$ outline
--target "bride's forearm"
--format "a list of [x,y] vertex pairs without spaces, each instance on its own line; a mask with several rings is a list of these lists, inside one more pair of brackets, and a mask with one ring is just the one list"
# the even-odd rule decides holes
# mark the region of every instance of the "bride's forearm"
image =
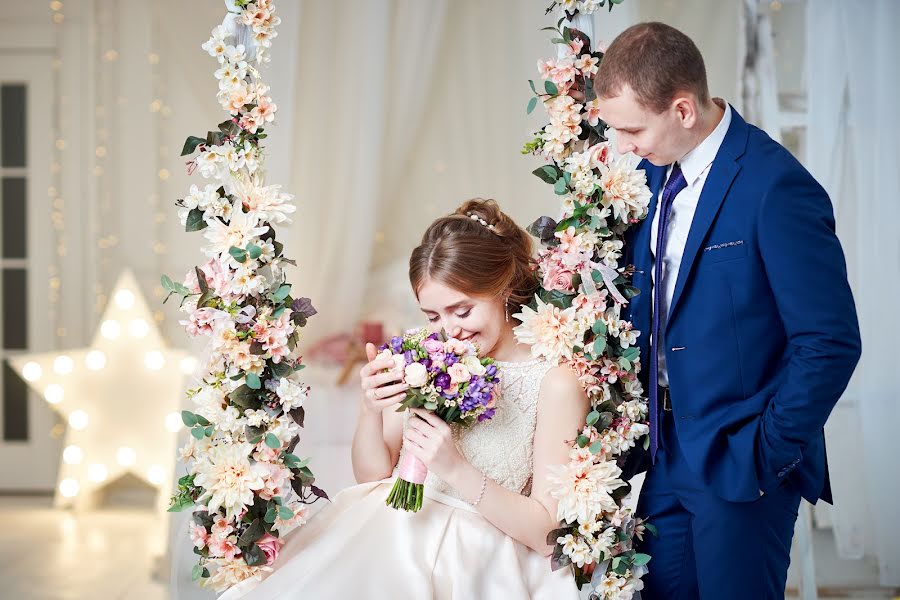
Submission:
[[[533,498],[510,491],[487,477],[484,493],[476,508],[485,518],[506,534],[539,553],[548,556],[552,553],[553,547],[547,544],[546,538],[550,531],[557,527],[557,522],[540,502]],[[477,499],[482,487],[483,473],[467,462],[463,462],[456,471],[448,475],[447,482],[466,500],[473,502]]]
[[392,458],[388,447],[384,440],[383,417],[381,413],[373,413],[361,407],[352,444],[351,459],[354,476],[358,483],[363,483],[380,480],[390,476],[393,469]]

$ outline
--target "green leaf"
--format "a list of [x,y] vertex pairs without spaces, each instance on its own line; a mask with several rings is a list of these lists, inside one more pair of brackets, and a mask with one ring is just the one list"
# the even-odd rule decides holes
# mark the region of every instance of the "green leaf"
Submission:
[[196,426],[191,429],[191,433],[193,437],[199,440],[205,438],[204,427]]
[[555,184],[562,174],[562,171],[557,167],[553,165],[545,165],[531,172],[543,181],[550,184]]
[[206,139],[193,136],[188,136],[185,142],[182,150],[181,155],[182,156],[188,155],[194,153],[198,145],[205,143]]
[[558,89],[556,85],[550,80],[545,80],[545,89],[546,93],[555,96],[558,94]]
[[174,282],[167,275],[163,274],[160,279],[162,287],[166,290],[170,291],[174,291]]
[[644,523],[644,527],[653,535],[657,537],[659,536],[657,528],[653,525],[649,523]]
[[536,94],[537,94],[534,82],[533,80],[528,80],[528,82],[532,91]]
[[599,420],[600,416],[599,412],[593,409],[588,415],[586,421],[587,425],[593,425]]
[[564,178],[560,178],[555,182],[554,189],[555,194],[560,195],[565,195],[568,191],[568,187],[567,183]]
[[191,411],[183,410],[181,414],[184,425],[188,427],[192,427],[198,423],[198,416]]
[[203,576],[204,567],[202,564],[195,564],[192,569],[192,581],[197,581]]
[[537,104],[538,98],[535,96],[530,99],[527,106],[527,114],[531,114],[534,110],[535,109]]
[[247,258],[247,252],[243,249],[232,246],[229,250],[229,254],[238,262],[241,263],[245,262]]
[[589,438],[588,437],[580,434],[576,440],[577,443],[580,448],[584,448],[589,442]]
[[623,357],[620,357],[618,361],[619,366],[626,371],[630,371],[632,368],[632,362],[627,359]]
[[265,530],[261,520],[257,517],[241,535],[238,540],[238,546],[246,546],[252,544],[261,538],[265,534]]
[[623,351],[622,357],[632,362],[636,360],[639,356],[640,352],[639,348],[635,346],[631,346]]
[[248,253],[250,258],[254,260],[258,258],[262,253],[262,249],[258,246],[254,244],[249,244],[246,249]]
[[600,356],[605,351],[607,344],[605,337],[597,337],[594,342],[593,349],[593,354],[596,356]]
[[203,432],[205,437],[211,437],[213,434],[215,430],[215,426],[213,425],[209,425],[204,428]]
[[265,437],[265,443],[269,448],[277,449],[281,447],[281,441],[272,433],[267,433]]
[[245,561],[248,566],[258,566],[264,564],[266,560],[265,556],[259,546],[254,543],[243,549],[242,550]]
[[248,387],[254,390],[259,390],[262,386],[261,381],[258,375],[254,373],[247,373],[245,380]]
[[602,319],[598,319],[592,326],[592,330],[594,334],[600,336],[604,336],[607,334],[608,328],[606,324]]
[[277,504],[270,504],[268,509],[264,517],[264,521],[267,523],[272,524],[275,522],[277,514]]
[[283,301],[290,293],[291,285],[289,284],[285,284],[280,286],[273,296],[276,301],[279,302]]
[[211,424],[210,423],[207,419],[200,415],[195,415],[196,419],[197,419],[197,423],[203,426],[207,426]]
[[283,505],[278,507],[277,512],[278,510],[278,516],[283,520],[288,520],[294,517],[294,513],[291,509]]
[[651,556],[647,554],[640,553],[636,553],[632,558],[632,565],[638,566],[645,565],[650,562]]
[[592,454],[596,454],[600,452],[602,448],[602,441],[600,440],[596,440],[596,441],[592,443],[589,449]]
[[188,232],[198,231],[207,227],[207,224],[203,217],[204,212],[198,208],[194,208],[189,211],[186,220],[185,231]]

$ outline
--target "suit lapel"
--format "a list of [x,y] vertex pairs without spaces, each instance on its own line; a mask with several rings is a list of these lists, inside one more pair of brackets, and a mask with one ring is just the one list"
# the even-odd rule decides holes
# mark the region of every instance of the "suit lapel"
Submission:
[[713,163],[702,190],[685,246],[673,296],[669,309],[668,322],[672,320],[701,246],[741,166],[736,160],[745,152],[749,130],[747,125],[737,112],[732,108],[732,119],[729,129]]

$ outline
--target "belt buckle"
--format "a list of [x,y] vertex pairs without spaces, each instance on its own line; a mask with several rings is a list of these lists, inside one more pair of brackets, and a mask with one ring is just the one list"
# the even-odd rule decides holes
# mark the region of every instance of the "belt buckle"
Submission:
[[672,410],[670,394],[668,387],[662,387],[663,409],[665,411],[671,412]]

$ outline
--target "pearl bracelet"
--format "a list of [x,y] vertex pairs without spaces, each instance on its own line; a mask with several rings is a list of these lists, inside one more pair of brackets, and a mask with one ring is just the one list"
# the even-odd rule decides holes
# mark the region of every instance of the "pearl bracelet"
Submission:
[[471,505],[474,507],[478,505],[482,499],[485,491],[487,482],[487,478],[486,474],[482,473],[483,478],[482,479],[482,483],[480,492],[477,499]]

